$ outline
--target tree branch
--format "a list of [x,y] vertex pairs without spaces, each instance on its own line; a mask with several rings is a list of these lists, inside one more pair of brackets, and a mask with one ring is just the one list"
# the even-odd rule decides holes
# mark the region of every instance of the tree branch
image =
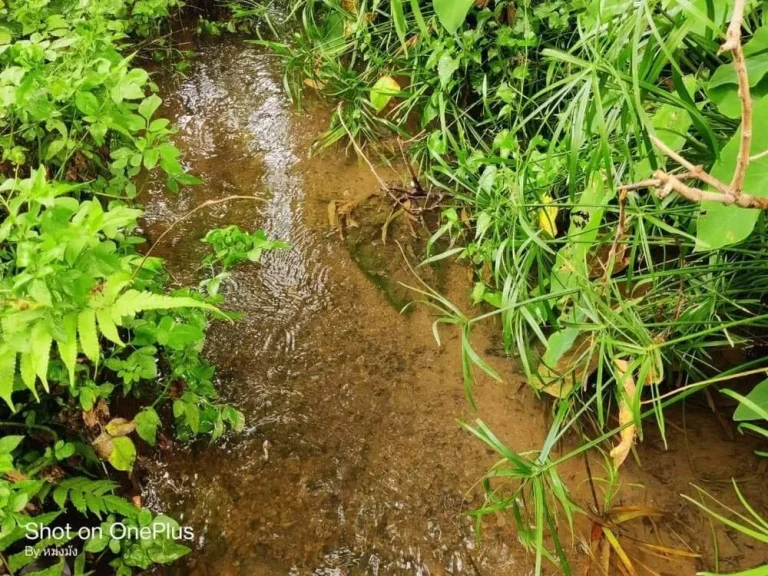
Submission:
[[[663,170],[656,170],[652,179],[619,187],[620,192],[650,187],[656,188],[658,198],[664,198],[673,192],[692,202],[700,203],[709,201],[753,209],[768,210],[768,198],[763,198],[743,193],[743,186],[750,161],[768,155],[767,151],[750,158],[752,140],[753,108],[746,65],[741,38],[741,31],[744,15],[746,0],[735,0],[732,18],[726,33],[726,39],[720,48],[719,53],[728,51],[732,53],[734,67],[737,75],[739,88],[738,93],[741,105],[741,134],[736,164],[731,182],[727,185],[704,170],[702,166],[695,165],[673,150],[653,134],[650,138],[655,147],[666,156],[688,170],[686,174],[676,175],[670,174]],[[683,179],[695,179],[717,190],[717,192],[706,191],[683,183]]]

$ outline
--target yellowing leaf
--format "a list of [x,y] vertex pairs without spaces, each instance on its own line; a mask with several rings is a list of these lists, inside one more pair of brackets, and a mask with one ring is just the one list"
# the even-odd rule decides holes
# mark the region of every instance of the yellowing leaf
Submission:
[[[539,227],[548,233],[554,238],[557,234],[557,228],[555,222],[559,209],[554,206],[546,206],[539,209]],[[552,198],[548,196],[544,196],[542,200],[544,204],[552,204]]]
[[325,89],[326,83],[319,80],[315,80],[311,78],[305,78],[303,82],[305,86],[318,90]]
[[634,423],[630,424],[633,420],[633,412],[631,403],[634,401],[636,390],[635,380],[629,370],[629,363],[623,360],[616,360],[615,363],[621,376],[620,384],[623,388],[623,392],[620,396],[619,409],[619,424],[623,427],[620,433],[621,442],[610,451],[610,455],[614,463],[617,468],[625,461],[634,443],[636,432],[636,427]]
[[401,88],[397,81],[390,76],[382,76],[373,86],[370,93],[370,102],[377,111],[380,111],[384,109],[394,95],[400,92]]

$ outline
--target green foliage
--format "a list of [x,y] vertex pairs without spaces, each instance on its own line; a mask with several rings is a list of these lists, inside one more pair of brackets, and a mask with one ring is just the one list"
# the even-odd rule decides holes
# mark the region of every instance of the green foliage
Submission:
[[474,5],[474,0],[434,0],[434,10],[441,24],[451,33],[455,33],[461,26],[464,22],[470,9]]
[[[14,0],[0,4],[0,399],[0,548],[16,571],[32,561],[20,552],[27,522],[55,526],[61,515],[91,526],[92,518],[138,527],[177,526],[171,519],[138,509],[120,495],[119,483],[98,479],[106,462],[117,471],[132,471],[141,441],[154,446],[162,426],[162,406],[171,399],[184,402],[186,416],[175,418],[176,437],[187,440],[199,434],[215,438],[244,425],[242,414],[218,401],[213,383],[214,369],[201,355],[210,316],[228,318],[216,307],[222,300],[188,288],[167,294],[162,260],[142,256],[136,249],[145,240],[134,234],[142,211],[132,203],[149,172],[162,173],[171,192],[199,181],[183,170],[169,121],[155,116],[162,102],[148,73],[134,66],[136,55],[123,55],[133,38],[157,33],[172,10],[179,6],[177,0],[36,1]],[[189,552],[175,537],[150,532],[139,537],[85,544],[91,569],[125,575],[158,563],[169,563]],[[132,395],[144,406],[132,420],[108,419],[108,404]],[[74,567],[77,574],[86,574],[86,555],[81,552]],[[102,429],[95,441],[79,422]],[[40,540],[35,547],[61,546],[67,542]],[[55,565],[44,572],[59,575],[63,566]],[[8,428],[24,435],[4,435]]]
[[[606,430],[612,408],[623,396],[618,360],[626,363],[650,409],[642,413],[640,398],[629,399],[640,439],[648,417],[666,434],[663,406],[682,397],[665,390],[674,386],[711,383],[721,348],[752,348],[768,325],[763,295],[768,287],[768,267],[764,216],[757,211],[716,204],[699,206],[672,194],[661,200],[644,188],[620,194],[618,186],[649,179],[656,168],[681,169],[652,149],[651,135],[727,182],[732,178],[739,138],[736,81],[729,55],[718,55],[718,44],[733,4],[724,0],[669,1],[587,0],[575,2],[498,0],[481,7],[472,2],[423,1],[363,3],[299,0],[293,5],[302,29],[289,43],[263,42],[284,58],[286,83],[297,101],[306,87],[341,102],[319,144],[327,146],[350,137],[369,148],[395,133],[411,143],[409,153],[426,181],[450,198],[440,225],[428,242],[429,262],[459,256],[478,270],[472,299],[490,310],[469,321],[457,308],[424,286],[418,289],[442,315],[439,322],[461,325],[465,387],[471,401],[473,368],[489,371],[472,349],[469,332],[474,323],[498,315],[505,348],[518,359],[533,389],[556,396],[558,404],[580,413],[587,409],[600,430],[600,441],[585,440],[590,447],[614,439]],[[768,102],[764,67],[767,47],[763,6],[751,2],[743,29],[756,118],[765,117]],[[744,190],[764,196],[765,157],[751,164]],[[487,490],[489,512],[519,506],[515,496],[497,498],[495,489]],[[763,357],[730,369],[728,378],[767,366]],[[541,522],[548,522],[540,507],[535,509],[535,531],[529,535],[539,554]],[[756,124],[752,155],[763,153],[768,143]],[[389,77],[398,84],[397,93],[378,89]],[[526,489],[533,489],[535,473],[525,469]],[[552,495],[554,488],[542,480],[536,489]],[[532,490],[524,501],[537,502]]]
[[273,240],[269,240],[266,233],[262,230],[257,230],[252,233],[248,233],[233,225],[225,228],[214,229],[209,231],[202,241],[212,247],[214,254],[206,257],[202,263],[212,267],[219,264],[224,271],[244,261],[258,262],[264,250],[283,249],[290,247],[286,242]]

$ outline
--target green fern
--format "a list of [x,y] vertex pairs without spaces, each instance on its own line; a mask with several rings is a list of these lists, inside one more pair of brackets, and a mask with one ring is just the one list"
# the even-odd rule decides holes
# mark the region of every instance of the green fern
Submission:
[[120,346],[124,344],[119,336],[118,327],[123,327],[138,314],[144,311],[164,309],[191,308],[204,309],[224,318],[230,318],[213,305],[188,297],[178,297],[130,289],[121,294],[115,293],[128,282],[121,278],[105,283],[103,291],[92,298],[88,307],[78,312],[70,312],[58,319],[49,314],[28,314],[36,310],[26,310],[7,315],[3,322],[3,339],[0,343],[0,397],[13,409],[12,395],[18,355],[18,371],[25,386],[39,399],[36,389],[37,379],[48,392],[47,374],[52,344],[55,341],[61,359],[67,368],[70,384],[74,383],[78,348],[96,365],[101,357],[100,336]]
[[115,482],[107,480],[94,480],[84,477],[76,477],[63,480],[53,491],[52,496],[55,503],[63,510],[69,501],[78,512],[84,515],[92,514],[102,520],[102,514],[109,513],[115,513],[124,517],[133,518],[138,515],[139,510],[126,500],[114,494],[118,486]]

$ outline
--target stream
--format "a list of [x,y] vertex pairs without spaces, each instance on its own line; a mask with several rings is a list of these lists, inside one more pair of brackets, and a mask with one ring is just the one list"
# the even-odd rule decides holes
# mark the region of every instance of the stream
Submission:
[[[227,309],[245,313],[236,323],[215,323],[206,340],[206,354],[216,365],[221,396],[246,414],[246,430],[213,444],[173,445],[148,465],[144,500],[148,506],[168,511],[195,530],[194,552],[170,571],[177,574],[224,575],[464,574],[468,575],[532,574],[532,557],[520,546],[510,520],[498,515],[485,523],[482,540],[475,539],[473,522],[466,513],[484,503],[478,482],[497,457],[455,423],[457,418],[470,422],[479,417],[467,404],[462,385],[459,333],[445,329],[440,348],[432,337],[432,317],[422,308],[401,315],[358,259],[329,227],[327,203],[340,197],[349,200],[375,194],[379,186],[367,167],[339,148],[310,159],[310,146],[327,124],[328,111],[317,105],[300,114],[283,92],[279,61],[235,39],[201,40],[187,77],[163,73],[156,77],[165,100],[163,113],[180,128],[175,139],[190,170],[205,183],[172,196],[158,182],[144,194],[146,234],[152,242],[176,219],[204,201],[235,195],[253,196],[259,201],[236,201],[215,205],[176,227],[157,248],[177,285],[196,285],[206,273],[199,265],[208,248],[199,241],[210,228],[236,224],[249,231],[263,227],[271,238],[288,241],[292,248],[265,253],[260,264],[239,265],[222,287]],[[479,376],[476,389],[480,416],[512,448],[523,451],[540,445],[550,422],[548,404],[534,397],[512,363],[495,352],[495,327],[491,324],[473,334],[473,344],[504,377],[504,384]],[[645,468],[628,473],[625,502],[681,508],[677,495],[692,479],[677,444],[670,445],[673,454],[646,456]],[[471,284],[466,270],[456,266],[447,269],[439,289],[463,307]],[[579,498],[587,498],[582,461],[564,466],[561,476]],[[686,507],[695,545],[706,550],[709,531],[696,512]],[[392,243],[380,247],[389,266],[408,279],[401,255]],[[736,444],[710,454],[694,454],[700,470],[710,458],[740,458]],[[700,426],[695,433],[718,435],[717,426],[689,414],[688,427]],[[694,562],[674,566],[676,576],[695,573]],[[578,551],[579,542],[568,538],[568,551]],[[662,446],[649,433],[648,444]]]

